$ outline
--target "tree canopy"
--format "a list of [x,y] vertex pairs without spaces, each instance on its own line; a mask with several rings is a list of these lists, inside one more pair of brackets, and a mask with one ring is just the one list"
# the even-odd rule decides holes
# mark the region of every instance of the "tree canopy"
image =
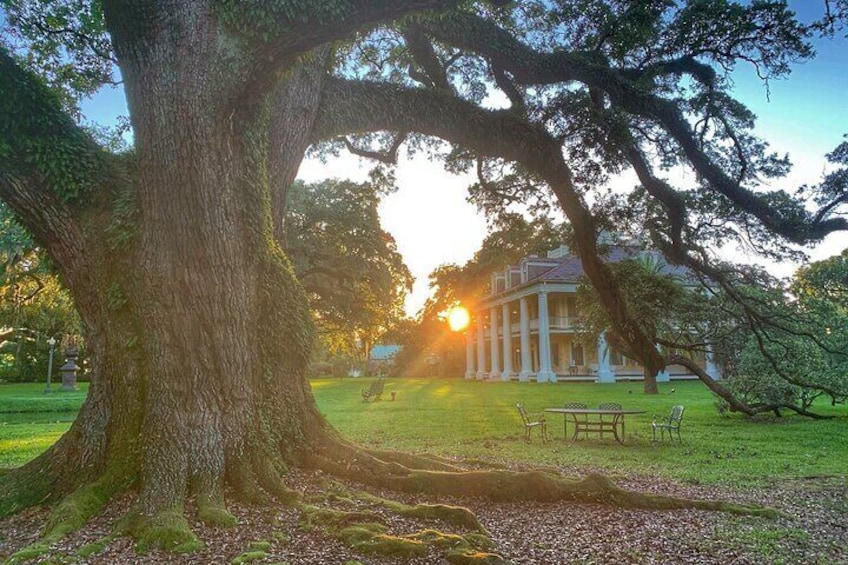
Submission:
[[0,330],[0,353],[3,365],[0,379],[13,381],[40,379],[46,374],[47,339],[53,337],[76,345],[80,334],[79,320],[74,310],[72,300],[48,265],[49,261],[34,245],[28,234],[14,219],[6,206],[0,202],[0,257],[4,268],[0,276],[0,317],[3,321],[3,326]]
[[[323,2],[201,0],[167,2],[2,0],[10,30],[0,51],[0,195],[52,261],[74,299],[92,355],[92,384],[86,403],[70,432],[39,459],[0,477],[0,516],[43,501],[59,501],[44,536],[48,543],[76,529],[118,493],[135,487],[138,506],[125,527],[141,544],[188,550],[198,544],[184,515],[183,501],[191,496],[201,522],[232,526],[224,493],[255,503],[270,497],[307,504],[285,486],[285,469],[297,464],[393,489],[488,496],[499,499],[600,500],[649,508],[685,505],[718,509],[721,504],[632,494],[596,478],[573,483],[541,473],[460,472],[445,461],[364,449],[338,437],[317,410],[305,374],[314,332],[307,295],[283,246],[287,194],[306,151],[347,151],[391,164],[402,144],[442,160],[450,170],[476,172],[475,199],[493,212],[512,202],[561,209],[570,225],[576,250],[616,337],[646,368],[646,389],[669,360],[632,310],[600,252],[596,236],[613,225],[636,229],[671,261],[711,279],[752,321],[769,322],[753,295],[739,290],[727,267],[713,263],[711,247],[740,241],[776,258],[846,228],[845,144],[832,153],[836,172],[815,186],[772,190],[762,184],[787,172],[788,163],[753,134],[754,116],[733,94],[730,72],[738,64],[752,65],[763,78],[785,77],[794,63],[810,58],[812,34],[840,32],[846,3],[824,1],[821,21],[802,25],[784,2],[712,0],[544,0],[515,3],[438,0],[335,0]],[[75,121],[78,98],[108,82],[120,81],[128,102],[133,148],[121,151]],[[605,191],[611,176],[634,171],[640,184],[625,198]]]
[[384,332],[404,317],[404,300],[412,282],[412,277],[397,250],[393,237],[382,229],[377,208],[380,199],[390,188],[381,188],[381,182],[356,183],[331,180],[314,184],[296,183],[289,189],[284,225],[286,250],[292,258],[294,268],[310,299],[320,340],[330,351],[352,353],[358,339],[362,345],[372,343]]

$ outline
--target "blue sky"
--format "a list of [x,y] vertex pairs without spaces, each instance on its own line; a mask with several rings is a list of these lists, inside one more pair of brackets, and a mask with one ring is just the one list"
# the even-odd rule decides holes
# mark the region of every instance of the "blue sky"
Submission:
[[[789,78],[771,81],[768,90],[750,67],[740,66],[733,74],[735,96],[750,107],[758,117],[757,133],[770,141],[775,152],[790,154],[795,166],[789,177],[773,183],[775,187],[792,190],[800,184],[817,182],[825,168],[824,154],[832,150],[848,131],[848,39],[840,36],[832,40],[816,40],[816,59],[796,65]],[[402,160],[397,169],[398,190],[381,204],[381,216],[384,226],[397,239],[398,247],[416,279],[414,291],[407,303],[407,311],[413,314],[428,296],[427,275],[440,264],[452,262],[463,263],[477,250],[485,234],[485,222],[476,209],[465,201],[465,188],[473,179],[448,175],[440,167],[421,158]],[[364,180],[371,164],[352,157],[343,157],[325,164],[314,161],[306,161],[299,176],[309,182],[333,176]],[[105,124],[113,123],[117,115],[127,113],[122,89],[107,88],[84,103],[83,110],[88,119]],[[848,244],[848,235],[833,235],[810,253],[813,260],[820,259],[842,251]],[[809,21],[821,13],[823,0],[799,0],[790,3],[802,21]],[[797,265],[770,265],[771,269],[783,277],[790,274]],[[4,24],[0,12],[0,25]]]

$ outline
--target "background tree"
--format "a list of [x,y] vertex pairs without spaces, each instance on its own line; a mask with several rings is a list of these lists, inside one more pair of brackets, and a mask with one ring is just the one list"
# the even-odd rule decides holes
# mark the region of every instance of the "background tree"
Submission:
[[[365,450],[349,444],[329,428],[315,406],[304,372],[313,340],[307,296],[280,244],[287,192],[307,147],[322,141],[391,162],[401,141],[438,152],[435,137],[449,142],[448,165],[455,170],[476,167],[483,188],[500,196],[556,202],[571,223],[578,255],[617,333],[652,376],[667,363],[625,303],[597,248],[597,233],[615,214],[646,226],[653,243],[675,262],[707,272],[707,244],[744,238],[776,255],[785,253],[782,242],[809,243],[846,227],[844,190],[809,203],[791,192],[760,192],[757,181],[785,172],[787,165],[751,134],[753,115],[730,95],[726,71],[740,60],[754,64],[762,76],[784,76],[793,61],[811,56],[809,34],[782,2],[666,1],[456,2],[448,0],[289,2],[176,1],[167,3],[4,0],[13,35],[0,57],[0,194],[55,264],[81,316],[94,369],[88,398],[71,430],[45,454],[20,469],[0,475],[0,515],[40,502],[61,500],[45,533],[48,541],[79,527],[118,492],[137,487],[137,514],[129,530],[143,543],[185,548],[197,543],[183,514],[183,501],[192,496],[200,521],[233,524],[223,493],[251,501],[298,498],[283,486],[286,467],[300,464],[384,487],[497,498],[599,500],[652,508],[683,502],[626,493],[597,478],[572,484],[546,474],[458,473],[443,461]],[[114,62],[120,68],[133,134],[133,151],[117,154],[98,144],[72,117],[74,98],[108,79]],[[637,172],[642,187],[625,207],[624,199],[590,199],[612,174],[627,168]],[[698,185],[674,188],[660,167],[687,169]],[[488,88],[498,88],[512,106],[494,109],[484,105]]]
[[378,214],[379,200],[390,190],[385,181],[361,183],[332,180],[314,184],[296,182],[289,190],[284,227],[286,250],[291,257],[297,278],[305,288],[316,323],[317,336],[326,352],[362,356],[382,334],[404,317],[404,300],[412,284],[412,277],[398,252],[393,237],[382,229]]
[[832,308],[844,314],[848,313],[848,248],[841,253],[825,260],[815,262],[798,270],[791,285],[792,293],[800,300],[813,306],[821,302],[823,307]]
[[[736,311],[736,331],[718,343],[717,351],[726,368],[728,389],[754,411],[773,410],[777,415],[784,408],[814,416],[811,406],[816,397],[826,396],[832,403],[844,403],[848,393],[848,361],[844,353],[848,344],[847,317],[845,309],[824,294],[814,297],[806,280],[807,273],[820,271],[818,267],[834,263],[838,256],[799,270],[789,287],[762,275],[739,288],[751,296],[750,304],[755,305],[747,312],[741,311],[732,301],[723,311]],[[809,294],[789,294],[805,285]]]
[[48,339],[54,337],[60,340],[77,342],[80,334],[79,320],[76,314],[70,297],[49,267],[49,262],[38,250],[25,230],[14,220],[8,208],[0,202],[0,260],[3,264],[3,270],[0,276],[0,318],[3,322],[3,330],[0,339],[0,353],[3,357],[0,379],[11,381],[29,381],[42,379],[47,375]]
[[[785,409],[813,417],[818,417],[811,409],[812,402],[823,394],[833,402],[843,402],[848,392],[848,370],[844,358],[846,317],[827,301],[815,304],[807,300],[791,300],[785,283],[756,268],[722,270],[723,281],[733,280],[732,291],[708,279],[699,279],[684,271],[675,271],[656,260],[656,254],[637,259],[625,260],[611,265],[627,307],[643,321],[644,331],[651,336],[669,362],[684,365],[719,397],[721,410],[729,409],[751,415]],[[607,313],[600,305],[597,292],[587,283],[578,289],[584,330],[593,339],[610,327]],[[723,380],[717,383],[702,367],[708,355],[721,369]],[[627,345],[613,332],[608,335],[609,341],[629,356]],[[818,271],[815,263],[808,268]]]

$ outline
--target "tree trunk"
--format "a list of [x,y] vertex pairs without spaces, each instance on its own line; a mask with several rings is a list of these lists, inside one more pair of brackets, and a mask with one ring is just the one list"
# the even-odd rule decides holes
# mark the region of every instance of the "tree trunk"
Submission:
[[[129,184],[118,189],[135,207],[131,245],[118,246],[109,231],[115,215],[87,215],[82,232],[34,232],[57,260],[83,319],[95,369],[89,396],[72,430],[42,457],[20,469],[4,484],[29,485],[25,491],[42,500],[46,491],[54,498],[81,484],[81,477],[105,476],[110,490],[123,488],[137,481],[141,514],[152,517],[179,508],[186,496],[196,495],[200,509],[223,507],[223,486],[228,480],[242,496],[254,499],[277,488],[279,473],[307,447],[331,436],[315,404],[304,372],[313,337],[307,300],[289,262],[274,238],[268,171],[268,111],[262,104],[233,114],[221,89],[226,81],[210,6],[193,2],[170,15],[173,20],[128,36],[120,21],[112,22],[135,135],[135,164]],[[305,134],[292,135],[295,157],[277,160],[277,174],[292,179],[307,143]],[[318,89],[304,90],[277,103],[276,112],[316,105]],[[7,511],[33,501],[9,496]],[[278,171],[282,161],[294,170]]]
[[[545,473],[455,473],[451,465],[420,457],[371,452],[343,442],[320,416],[304,373],[313,337],[307,299],[274,235],[273,200],[269,178],[270,138],[274,138],[275,179],[292,179],[309,138],[303,131],[315,118],[322,88],[308,83],[321,73],[294,74],[288,91],[233,99],[233,42],[220,35],[212,7],[203,2],[177,3],[155,19],[105,3],[104,8],[123,76],[135,137],[134,154],[120,158],[107,158],[78,138],[80,154],[92,159],[93,166],[78,171],[103,176],[78,197],[62,196],[41,171],[20,167],[13,177],[0,166],[0,192],[55,261],[82,317],[94,368],[89,395],[72,429],[46,453],[22,468],[0,475],[0,517],[41,501],[59,500],[44,537],[51,542],[81,526],[118,492],[134,485],[138,490],[137,517],[126,526],[141,542],[186,549],[195,539],[182,512],[184,499],[193,497],[200,520],[215,524],[234,524],[224,505],[225,484],[240,498],[256,501],[271,496],[290,498],[281,476],[291,464],[309,465],[378,485],[389,484],[405,490],[453,493],[477,485],[477,493],[503,499],[603,501],[646,508],[690,506],[721,509],[721,504],[632,494],[594,478],[576,484]],[[0,78],[13,77],[3,95],[25,99],[32,83],[0,52]],[[47,141],[68,122],[48,117],[49,128],[21,131]],[[272,122],[298,131],[268,133]],[[525,489],[529,475],[534,488]]]
[[[148,515],[178,506],[189,491],[213,505],[220,505],[225,476],[247,497],[256,497],[258,484],[273,473],[267,462],[283,465],[281,454],[294,454],[324,428],[304,375],[311,344],[311,324],[304,294],[288,261],[274,239],[268,177],[268,112],[260,105],[227,114],[231,101],[221,94],[221,85],[226,83],[208,6],[191,4],[174,16],[178,22],[208,21],[210,26],[192,24],[176,30],[161,29],[144,39],[146,48],[121,58],[138,153],[139,250],[132,299],[141,327],[140,353],[147,373],[143,400],[143,440],[140,493],[142,511]],[[288,103],[299,107],[305,102],[292,95]],[[289,179],[294,171],[278,171]],[[274,111],[287,112],[281,103]]]

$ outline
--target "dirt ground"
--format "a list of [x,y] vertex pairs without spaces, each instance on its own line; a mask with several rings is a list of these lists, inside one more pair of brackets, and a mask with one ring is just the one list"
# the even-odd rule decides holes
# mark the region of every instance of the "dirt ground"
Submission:
[[[442,503],[465,506],[475,512],[497,546],[496,552],[513,564],[722,564],[794,564],[827,565],[848,564],[848,480],[841,477],[819,477],[774,483],[767,488],[739,492],[712,486],[671,484],[646,477],[628,477],[617,481],[621,486],[637,490],[697,498],[720,499],[767,505],[776,508],[783,516],[777,519],[756,518],[717,512],[685,510],[659,512],[616,508],[595,504],[545,503],[493,503],[477,499],[440,499],[383,493],[377,494],[407,502]],[[317,528],[303,528],[299,510],[276,506],[261,507],[231,506],[241,525],[228,529],[206,528],[199,524],[193,526],[205,544],[204,550],[182,555],[155,551],[139,556],[129,538],[119,537],[106,544],[103,550],[81,558],[79,549],[108,537],[113,522],[130,508],[132,494],[119,499],[83,529],[51,547],[49,553],[29,562],[36,563],[124,564],[228,564],[249,550],[251,542],[271,542],[264,554],[253,554],[251,563],[271,563],[295,565],[337,565],[407,563],[418,565],[449,563],[443,553],[433,547],[427,556],[403,560],[359,553]],[[49,509],[35,508],[0,522],[0,560],[8,559],[14,552],[36,541]],[[450,531],[445,524],[402,518],[381,509],[391,533],[402,535],[428,528]],[[327,478],[318,474],[294,473],[289,485],[306,493],[318,493],[327,486]],[[575,469],[562,469],[565,475],[575,476]]]

